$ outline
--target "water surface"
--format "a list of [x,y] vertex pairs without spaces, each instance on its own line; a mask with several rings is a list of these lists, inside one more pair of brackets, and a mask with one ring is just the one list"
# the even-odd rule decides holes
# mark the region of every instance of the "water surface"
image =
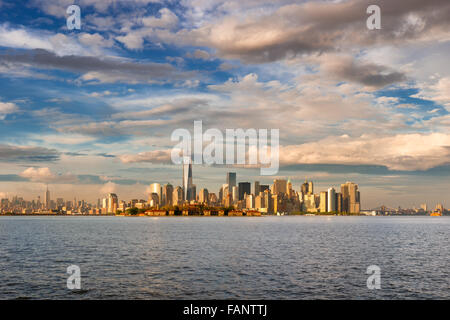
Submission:
[[[450,217],[285,217],[135,217],[0,217],[0,299],[209,299],[450,299],[449,280],[449,243]],[[73,264],[80,266],[82,290],[74,292],[66,288],[67,267]],[[381,290],[368,290],[366,268],[374,264],[381,268]]]

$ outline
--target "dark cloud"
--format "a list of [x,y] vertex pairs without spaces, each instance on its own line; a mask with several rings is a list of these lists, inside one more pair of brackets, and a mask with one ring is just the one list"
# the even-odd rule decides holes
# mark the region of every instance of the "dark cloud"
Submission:
[[[449,32],[450,0],[408,0],[404,1],[386,0],[351,0],[339,2],[311,2],[283,6],[274,12],[264,16],[249,18],[243,21],[228,19],[202,27],[193,31],[185,30],[180,31],[175,39],[179,42],[186,38],[200,45],[216,48],[218,56],[229,58],[240,59],[248,63],[261,63],[279,60],[302,54],[306,54],[345,50],[353,46],[369,46],[379,44],[401,44],[411,40],[423,40],[434,39],[440,35],[448,37]],[[366,10],[369,5],[378,5],[381,9],[381,30],[367,30],[366,21],[368,17]]]
[[179,71],[172,65],[165,63],[140,63],[127,59],[111,58],[103,58],[91,56],[77,56],[73,55],[67,56],[59,56],[54,53],[41,49],[35,49],[30,51],[17,50],[13,50],[0,54],[0,62],[18,64],[22,64],[38,68],[63,70],[85,75],[84,80],[99,80],[105,82],[141,82],[170,81],[187,79],[193,77],[193,72],[183,72]]
[[403,73],[391,70],[387,67],[371,63],[365,63],[357,62],[351,57],[341,57],[343,58],[335,57],[324,63],[324,68],[327,72],[329,74],[337,79],[346,80],[363,84],[371,87],[380,88],[393,83],[405,81],[407,77]]
[[0,144],[0,162],[49,162],[56,161],[60,159],[60,154],[57,150],[40,147],[26,146],[16,146],[6,145]]

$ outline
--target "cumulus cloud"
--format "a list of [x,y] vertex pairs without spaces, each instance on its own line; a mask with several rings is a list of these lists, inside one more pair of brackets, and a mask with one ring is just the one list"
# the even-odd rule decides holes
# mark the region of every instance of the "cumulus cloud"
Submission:
[[167,149],[169,150],[156,150],[147,152],[143,152],[135,155],[129,154],[119,156],[119,158],[122,162],[127,164],[130,163],[140,163],[144,162],[153,163],[167,163],[165,164],[171,163],[171,149]]
[[188,53],[186,56],[190,58],[194,58],[198,59],[207,60],[211,58],[211,54],[204,50],[197,49],[192,53]]
[[431,100],[436,102],[436,103],[444,105],[450,113],[450,77],[442,77],[437,80],[430,83],[425,83],[420,85],[421,89],[419,93],[412,96],[414,97]]
[[109,181],[107,183],[103,184],[103,185],[100,190],[100,191],[102,194],[115,193],[117,192],[117,184],[113,182]]
[[25,170],[19,174],[21,177],[26,178],[33,182],[52,183],[73,183],[77,181],[77,177],[72,174],[68,173],[60,174],[56,174],[52,173],[48,167],[38,168],[30,167]]
[[159,17],[149,16],[151,17],[144,17],[142,20],[142,24],[147,27],[156,28],[164,28],[171,29],[177,26],[178,22],[178,18],[172,11],[167,8],[163,8],[159,10]]
[[401,1],[378,1],[377,3],[382,9],[382,32],[372,32],[366,28],[366,8],[373,3],[369,0],[349,0],[332,2],[326,1],[289,4],[274,6],[275,10],[252,11],[247,16],[243,13],[235,17],[228,15],[205,21],[198,28],[184,29],[175,33],[159,32],[160,41],[198,45],[217,49],[217,56],[229,59],[239,59],[248,63],[261,63],[285,59],[296,55],[337,51],[358,46],[369,46],[379,44],[398,44],[410,41],[426,41],[449,37],[449,27],[450,3],[445,0],[423,1],[419,0]]
[[1,102],[0,100],[0,120],[4,120],[7,115],[10,114],[18,112],[19,110],[18,106],[16,104],[9,102]]
[[437,166],[450,164],[450,135],[441,133],[422,134],[416,133],[409,134],[400,134],[392,136],[364,135],[357,138],[352,138],[346,135],[328,137],[319,141],[296,145],[284,146],[280,147],[280,163],[285,165],[294,164],[345,164],[349,165],[356,164],[382,165],[392,170],[426,170]]

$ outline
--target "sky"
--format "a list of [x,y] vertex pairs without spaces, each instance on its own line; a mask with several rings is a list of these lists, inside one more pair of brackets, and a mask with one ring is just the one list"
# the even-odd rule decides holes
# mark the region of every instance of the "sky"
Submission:
[[[176,143],[170,140],[172,132],[180,127],[193,131],[194,121],[201,120],[204,128],[280,129],[280,170],[275,176],[261,176],[258,168],[193,165],[193,176],[197,189],[204,188],[217,193],[229,170],[237,173],[237,180],[270,184],[273,180],[290,178],[296,191],[306,178],[314,181],[316,193],[352,180],[360,186],[362,209],[372,209],[381,205],[411,207],[426,203],[433,208],[437,202],[449,207],[450,169],[450,2],[446,0],[356,0],[338,1],[194,0],[188,1],[126,0],[0,0],[0,198],[18,195],[30,200],[42,196],[48,183],[53,198],[84,199],[94,202],[109,192],[116,192],[120,199],[147,198],[148,185],[154,182],[181,185],[181,167],[171,163],[170,152]],[[366,8],[373,3],[381,8],[381,29],[368,30]],[[68,30],[66,9],[74,3],[81,8],[81,29]]]

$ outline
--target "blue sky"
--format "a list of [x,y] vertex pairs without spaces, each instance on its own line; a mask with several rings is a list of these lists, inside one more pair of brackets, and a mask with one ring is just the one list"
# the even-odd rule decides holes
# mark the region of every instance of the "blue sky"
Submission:
[[[450,8],[448,1],[379,1],[382,18],[382,30],[367,30],[365,8],[374,1],[353,0],[333,2],[303,1],[205,1],[92,0],[66,1],[47,0],[17,1],[0,0],[0,198],[18,194],[32,200],[43,193],[48,182],[55,197],[96,199],[111,191],[116,191],[121,199],[146,198],[146,186],[152,182],[181,184],[181,168],[170,163],[170,151],[174,144],[169,138],[176,128],[193,129],[194,120],[202,120],[204,128],[280,129],[280,170],[277,176],[260,176],[257,169],[194,166],[194,183],[215,193],[225,181],[226,171],[238,172],[238,181],[270,183],[275,178],[290,178],[297,190],[306,176],[316,182],[317,191],[351,180],[360,185],[363,209],[383,205],[416,207],[425,202],[432,206],[439,201],[448,207],[450,151],[450,70],[449,66],[450,32],[448,19]],[[72,3],[81,7],[81,30],[67,30],[66,9]]]

